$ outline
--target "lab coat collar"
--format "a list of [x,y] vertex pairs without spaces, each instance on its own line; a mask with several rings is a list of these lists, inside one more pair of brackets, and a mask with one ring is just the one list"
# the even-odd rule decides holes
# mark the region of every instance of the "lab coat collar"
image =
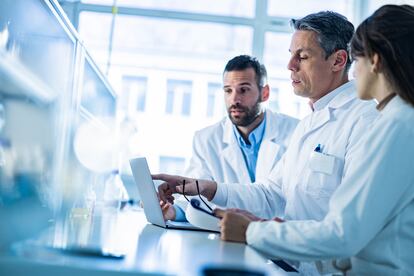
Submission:
[[[266,118],[266,126],[265,131],[260,148],[266,148],[266,153],[259,149],[258,158],[256,167],[261,169],[258,171],[265,171],[269,167],[273,167],[275,157],[278,152],[280,147],[277,143],[280,133],[279,123],[277,119],[278,115],[273,113],[269,110],[266,110],[265,114]],[[233,131],[233,125],[229,118],[227,117],[224,124],[223,139],[223,143],[227,145],[223,150],[223,157],[231,166],[237,172],[241,174],[240,178],[243,179],[249,180],[250,178],[244,158]],[[260,176],[256,168],[256,179]]]
[[396,111],[401,112],[401,109],[406,107],[411,108],[413,108],[406,102],[397,94],[397,95],[390,100],[387,104],[380,112],[382,114],[388,113],[392,113]]
[[328,97],[329,101],[326,101],[323,108],[315,111],[310,115],[311,117],[307,122],[309,125],[305,128],[302,136],[302,140],[305,140],[307,136],[321,127],[327,123],[332,119],[332,110],[337,109],[341,107],[350,101],[356,98],[356,90],[354,82],[351,81],[344,84],[328,94],[330,97]]
[[341,107],[350,101],[356,98],[356,88],[355,83],[353,80],[344,84],[333,91],[330,93],[334,93],[335,95],[328,104],[328,107],[332,109],[336,109]]
[[[265,130],[262,141],[265,140],[269,140],[267,139],[273,140],[279,137],[280,134],[278,130],[279,126],[279,123],[271,111],[267,110],[265,111],[266,121],[266,125]],[[223,142],[230,145],[235,143],[237,145],[237,141],[233,132],[233,124],[227,116],[224,124],[223,141]]]
[[347,102],[352,99],[355,98],[355,92],[356,90],[354,81],[348,81],[348,82],[335,89],[314,103],[313,106],[314,111],[319,111],[325,108],[326,107],[333,108],[335,109],[340,107]]
[[281,146],[280,141],[284,140],[282,131],[280,115],[276,113],[276,114],[270,112],[272,111],[266,111],[266,126],[265,131],[260,148],[263,148],[267,150],[259,150],[258,155],[256,167],[256,179],[267,178],[267,175],[262,175],[265,173],[271,171],[275,164],[275,159],[278,154]]
[[245,179],[249,181],[250,177],[243,155],[233,131],[233,124],[227,116],[224,124],[223,137],[223,142],[225,146],[222,152],[223,156],[225,160],[236,173],[239,174],[241,179]]

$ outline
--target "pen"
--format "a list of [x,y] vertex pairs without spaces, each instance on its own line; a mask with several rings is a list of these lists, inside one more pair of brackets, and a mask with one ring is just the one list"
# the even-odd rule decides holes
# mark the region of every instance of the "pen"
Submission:
[[316,152],[322,153],[321,152],[321,144],[318,144],[314,150]]

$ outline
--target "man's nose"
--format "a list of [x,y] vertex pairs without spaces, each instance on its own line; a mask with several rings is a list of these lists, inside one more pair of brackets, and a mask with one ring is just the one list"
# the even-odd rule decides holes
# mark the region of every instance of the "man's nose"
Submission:
[[230,101],[232,105],[239,104],[241,103],[241,97],[239,93],[235,92],[233,92],[230,97],[231,98]]
[[290,58],[290,59],[287,65],[287,69],[292,71],[297,72],[298,70],[298,63],[294,57]]

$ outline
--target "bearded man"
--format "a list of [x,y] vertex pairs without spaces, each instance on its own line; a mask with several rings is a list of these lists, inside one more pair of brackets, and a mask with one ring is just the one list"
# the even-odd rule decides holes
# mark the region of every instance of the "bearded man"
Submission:
[[[261,179],[266,179],[286,150],[292,133],[298,123],[297,119],[265,109],[261,106],[269,99],[270,88],[267,82],[267,73],[264,65],[255,58],[247,55],[241,55],[233,58],[226,65],[223,74],[223,83],[224,99],[228,115],[217,123],[200,130],[195,133],[193,141],[193,154],[185,175],[192,178],[213,180],[219,183],[253,183]],[[184,214],[180,207],[174,205],[175,209],[168,204],[162,204],[165,219],[179,220],[185,220]]]

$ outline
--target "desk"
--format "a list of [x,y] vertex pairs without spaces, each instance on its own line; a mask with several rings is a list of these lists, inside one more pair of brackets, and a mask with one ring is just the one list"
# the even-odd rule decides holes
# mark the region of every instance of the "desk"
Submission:
[[[219,235],[211,232],[180,230],[167,230],[147,223],[142,210],[126,210],[115,216],[95,216],[91,219],[82,219],[85,221],[72,221],[64,227],[63,231],[50,231],[38,242],[24,242],[14,245],[12,252],[4,253],[0,257],[0,275],[7,275],[36,275],[132,275],[201,275],[201,269],[206,266],[246,268],[263,271],[268,275],[286,275],[286,273],[260,255],[257,251],[243,244],[220,241]],[[91,256],[72,255],[62,251],[45,248],[44,244],[58,246],[76,244],[83,246],[99,246],[117,252],[126,252],[125,258],[120,259]],[[55,234],[59,232],[64,234]]]

